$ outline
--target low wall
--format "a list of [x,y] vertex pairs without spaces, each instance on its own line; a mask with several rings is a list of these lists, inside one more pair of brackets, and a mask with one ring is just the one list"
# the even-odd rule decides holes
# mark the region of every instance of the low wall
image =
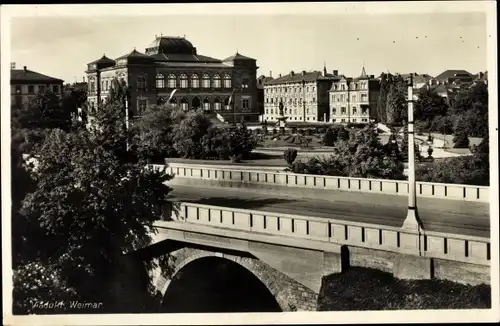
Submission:
[[[348,191],[388,194],[407,196],[408,192],[408,182],[404,180],[393,180],[343,177],[297,174],[278,170],[276,167],[255,169],[246,167],[237,168],[228,166],[224,167],[217,166],[170,163],[165,171],[176,176],[176,182],[183,182],[178,179],[194,179],[212,182],[218,182],[223,186],[231,186],[231,184],[244,184],[248,186],[259,185],[270,187],[286,187]],[[417,196],[442,199],[446,199],[481,202],[489,202],[489,187],[468,185],[421,182],[417,182],[416,188]],[[150,165],[157,169],[164,169],[164,165]]]
[[212,206],[189,203],[180,203],[179,209],[175,210],[172,215],[174,221],[210,226],[247,232],[280,236],[297,239],[306,239],[351,246],[406,254],[419,255],[425,257],[489,266],[490,262],[490,239],[480,237],[425,231],[421,234],[417,234],[398,228],[373,224],[295,215]]

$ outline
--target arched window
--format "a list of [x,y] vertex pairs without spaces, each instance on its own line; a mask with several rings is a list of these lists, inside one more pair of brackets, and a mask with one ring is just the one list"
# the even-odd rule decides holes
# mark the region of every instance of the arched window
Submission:
[[200,86],[199,76],[197,74],[193,74],[191,77],[191,87],[194,88],[199,88]]
[[144,76],[138,76],[137,79],[137,88],[138,90],[142,90],[146,89],[146,77]]
[[168,88],[175,88],[177,83],[176,82],[176,76],[173,74],[169,74],[168,77]]
[[289,104],[290,104],[294,103],[291,101],[293,101],[291,97],[289,100]]
[[221,109],[221,102],[219,98],[217,98],[219,97],[215,98],[214,103],[214,110],[216,111],[220,111]]
[[210,88],[210,78],[208,74],[203,74],[202,77],[202,88]]
[[224,88],[231,88],[231,76],[229,74],[225,74],[224,77]]
[[185,97],[183,97],[180,101],[180,105],[182,110],[187,111],[188,109],[188,99]]
[[156,88],[160,89],[164,89],[165,87],[165,78],[163,74],[157,74],[156,79]]
[[210,106],[210,100],[207,98],[205,98],[203,102],[203,110],[206,111],[210,111],[211,107]]
[[95,89],[96,87],[94,78],[89,78],[89,92],[93,93],[94,91],[95,93]]
[[188,88],[188,78],[186,74],[181,74],[180,79],[180,88]]
[[295,98],[294,101],[294,105],[297,105],[297,98]]
[[221,88],[221,79],[219,74],[215,74],[213,77],[212,82],[213,88]]
[[200,108],[200,99],[198,97],[194,97],[196,98],[193,98],[192,103],[192,109],[194,109],[195,110]]
[[230,110],[229,102],[229,98],[226,98],[224,102],[224,106],[226,110]]

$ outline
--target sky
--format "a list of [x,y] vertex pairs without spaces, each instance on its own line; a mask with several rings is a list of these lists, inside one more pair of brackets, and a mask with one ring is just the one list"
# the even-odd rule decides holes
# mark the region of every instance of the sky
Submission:
[[17,17],[11,19],[11,62],[15,62],[18,69],[23,67],[70,82],[81,81],[85,74],[86,64],[99,58],[104,54],[113,59],[130,52],[135,48],[141,52],[155,39],[155,35],[172,36],[184,36],[196,47],[199,54],[222,59],[237,53],[257,59],[258,75],[286,75],[291,71],[322,70],[325,63],[329,72],[335,69],[348,76],[359,76],[363,64],[368,74],[378,75],[382,72],[425,73],[435,76],[447,69],[464,69],[472,73],[487,70],[486,46],[488,35],[485,14],[480,12],[458,13],[442,13],[436,12],[410,14],[373,14],[367,13],[345,14],[341,13],[315,14],[227,15],[196,15],[130,16]]

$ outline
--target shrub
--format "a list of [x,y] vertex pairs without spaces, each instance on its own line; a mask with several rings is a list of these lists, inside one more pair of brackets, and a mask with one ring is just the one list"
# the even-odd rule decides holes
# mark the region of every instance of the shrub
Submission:
[[467,134],[463,132],[459,132],[461,133],[456,134],[454,138],[453,139],[454,144],[454,148],[469,148],[469,140]]
[[322,143],[325,146],[333,146],[335,143],[337,139],[338,133],[338,129],[328,128],[325,133],[323,138]]
[[287,148],[284,152],[284,159],[290,167],[294,164],[293,163],[297,157],[298,151],[297,153],[297,149],[291,148]]

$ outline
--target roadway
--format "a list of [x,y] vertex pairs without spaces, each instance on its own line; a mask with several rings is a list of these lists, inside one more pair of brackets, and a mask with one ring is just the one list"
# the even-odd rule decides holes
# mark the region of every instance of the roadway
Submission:
[[[280,191],[272,190],[211,187],[195,187],[174,185],[171,194],[171,200],[218,206],[309,216],[329,218],[399,227],[402,225],[407,212],[407,196],[362,193],[354,192],[318,190],[318,199],[300,197],[300,189],[284,189]],[[417,202],[420,216],[425,230],[440,232],[486,237],[490,237],[489,203],[457,201],[428,198],[418,198]]]

